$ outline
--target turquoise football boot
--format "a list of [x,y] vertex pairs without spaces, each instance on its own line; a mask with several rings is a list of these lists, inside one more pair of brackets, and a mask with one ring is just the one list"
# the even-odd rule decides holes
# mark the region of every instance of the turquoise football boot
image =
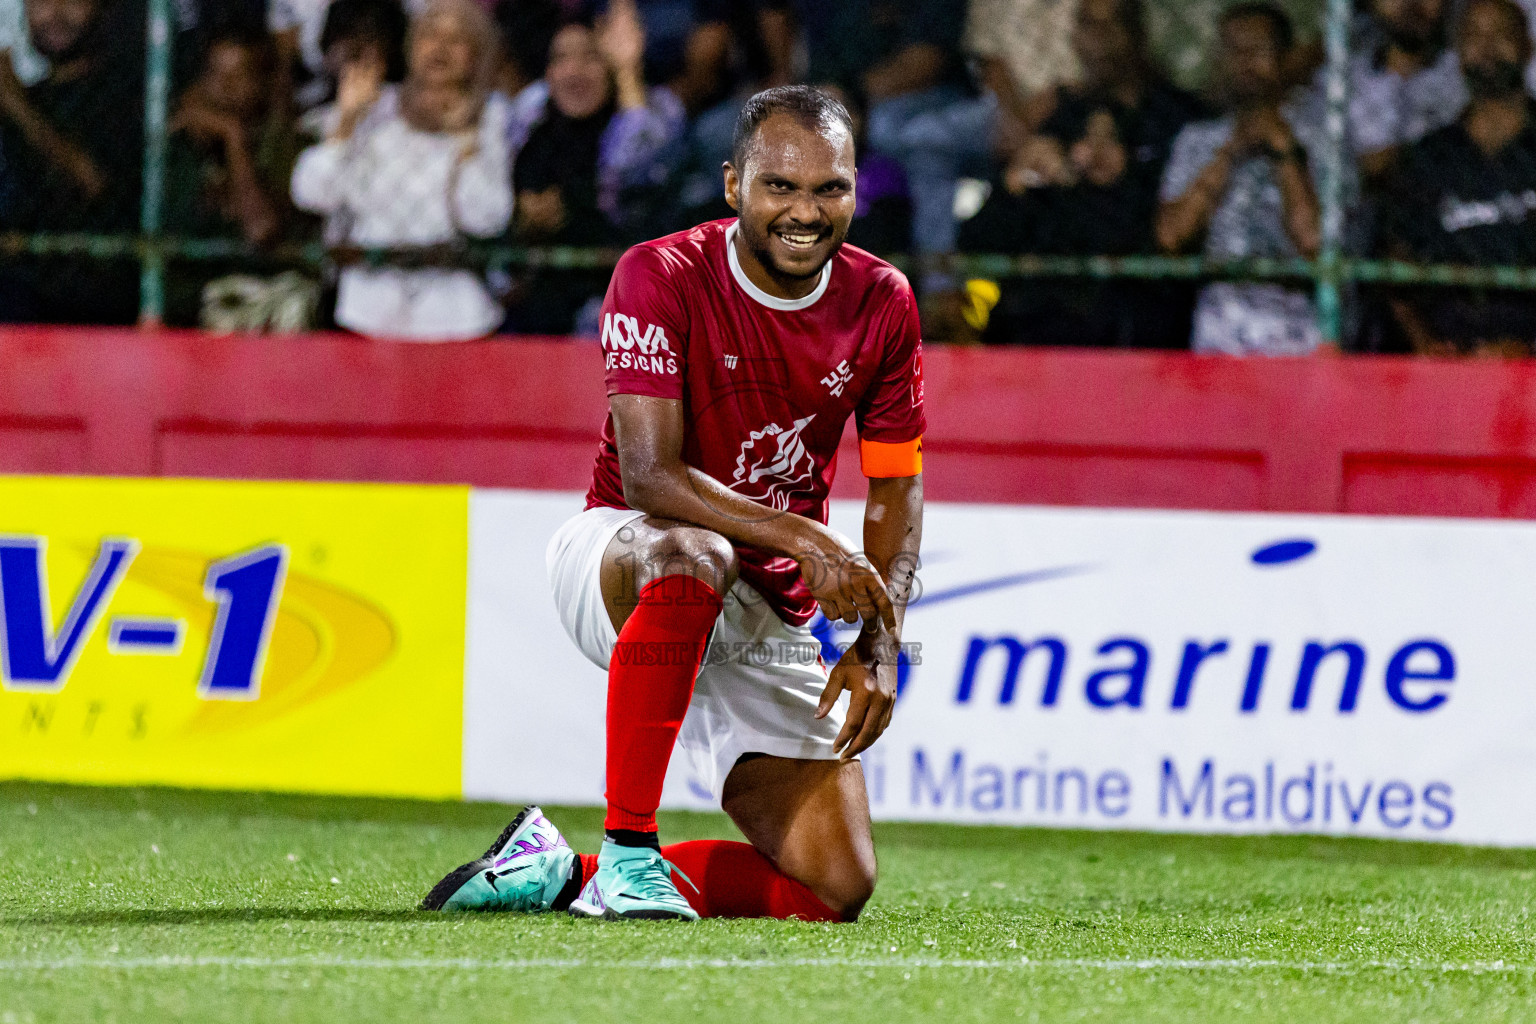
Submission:
[[436,884],[420,905],[423,910],[513,911],[531,913],[548,911],[571,875],[576,855],[557,828],[545,817],[538,806],[528,805],[517,815],[483,857],[458,868]]
[[597,871],[584,885],[580,894],[570,905],[569,912],[574,916],[611,920],[654,919],[698,920],[699,916],[674,884],[671,876],[676,875],[692,886],[691,880],[652,848],[621,846],[605,840],[599,854]]

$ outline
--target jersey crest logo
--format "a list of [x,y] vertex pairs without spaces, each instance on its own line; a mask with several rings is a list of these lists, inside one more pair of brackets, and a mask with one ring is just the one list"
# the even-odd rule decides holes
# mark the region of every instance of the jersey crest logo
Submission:
[[751,431],[749,439],[742,443],[730,487],[738,493],[782,511],[788,509],[789,495],[812,476],[814,463],[801,437],[803,430],[816,416],[812,414],[796,421],[790,429],[781,428],[776,422],[767,424],[761,431]]
[[732,370],[736,368],[739,356],[732,354],[724,354],[722,357],[727,370]]
[[832,396],[836,397],[841,395],[846,386],[853,379],[853,373],[845,359],[827,376],[821,379],[821,383],[828,387]]

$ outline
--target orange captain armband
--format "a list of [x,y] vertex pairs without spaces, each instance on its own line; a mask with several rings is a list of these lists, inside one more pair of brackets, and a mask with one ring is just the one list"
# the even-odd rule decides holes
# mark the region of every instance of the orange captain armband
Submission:
[[861,438],[859,442],[861,469],[865,478],[891,478],[915,476],[922,472],[922,438],[918,437],[909,441],[896,443],[877,442]]

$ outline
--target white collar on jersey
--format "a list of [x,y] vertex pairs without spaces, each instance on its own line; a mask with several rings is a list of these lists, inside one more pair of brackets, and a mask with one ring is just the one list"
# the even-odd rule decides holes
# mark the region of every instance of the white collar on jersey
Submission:
[[829,284],[833,261],[829,260],[823,268],[818,285],[811,293],[799,299],[789,300],[775,297],[767,293],[750,281],[742,269],[733,243],[739,226],[734,221],[726,230],[725,239],[729,268],[734,279],[751,298],[769,308],[781,311],[793,311],[808,308],[821,298]]

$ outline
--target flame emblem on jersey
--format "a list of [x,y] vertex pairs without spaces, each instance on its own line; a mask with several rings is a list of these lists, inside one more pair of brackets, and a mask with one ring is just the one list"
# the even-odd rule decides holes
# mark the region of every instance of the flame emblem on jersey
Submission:
[[814,413],[804,418],[795,420],[791,428],[785,430],[775,422],[767,424],[761,431],[751,431],[748,440],[742,443],[730,487],[744,496],[782,511],[788,508],[789,494],[811,478],[815,465],[801,437],[803,430],[815,417]]

